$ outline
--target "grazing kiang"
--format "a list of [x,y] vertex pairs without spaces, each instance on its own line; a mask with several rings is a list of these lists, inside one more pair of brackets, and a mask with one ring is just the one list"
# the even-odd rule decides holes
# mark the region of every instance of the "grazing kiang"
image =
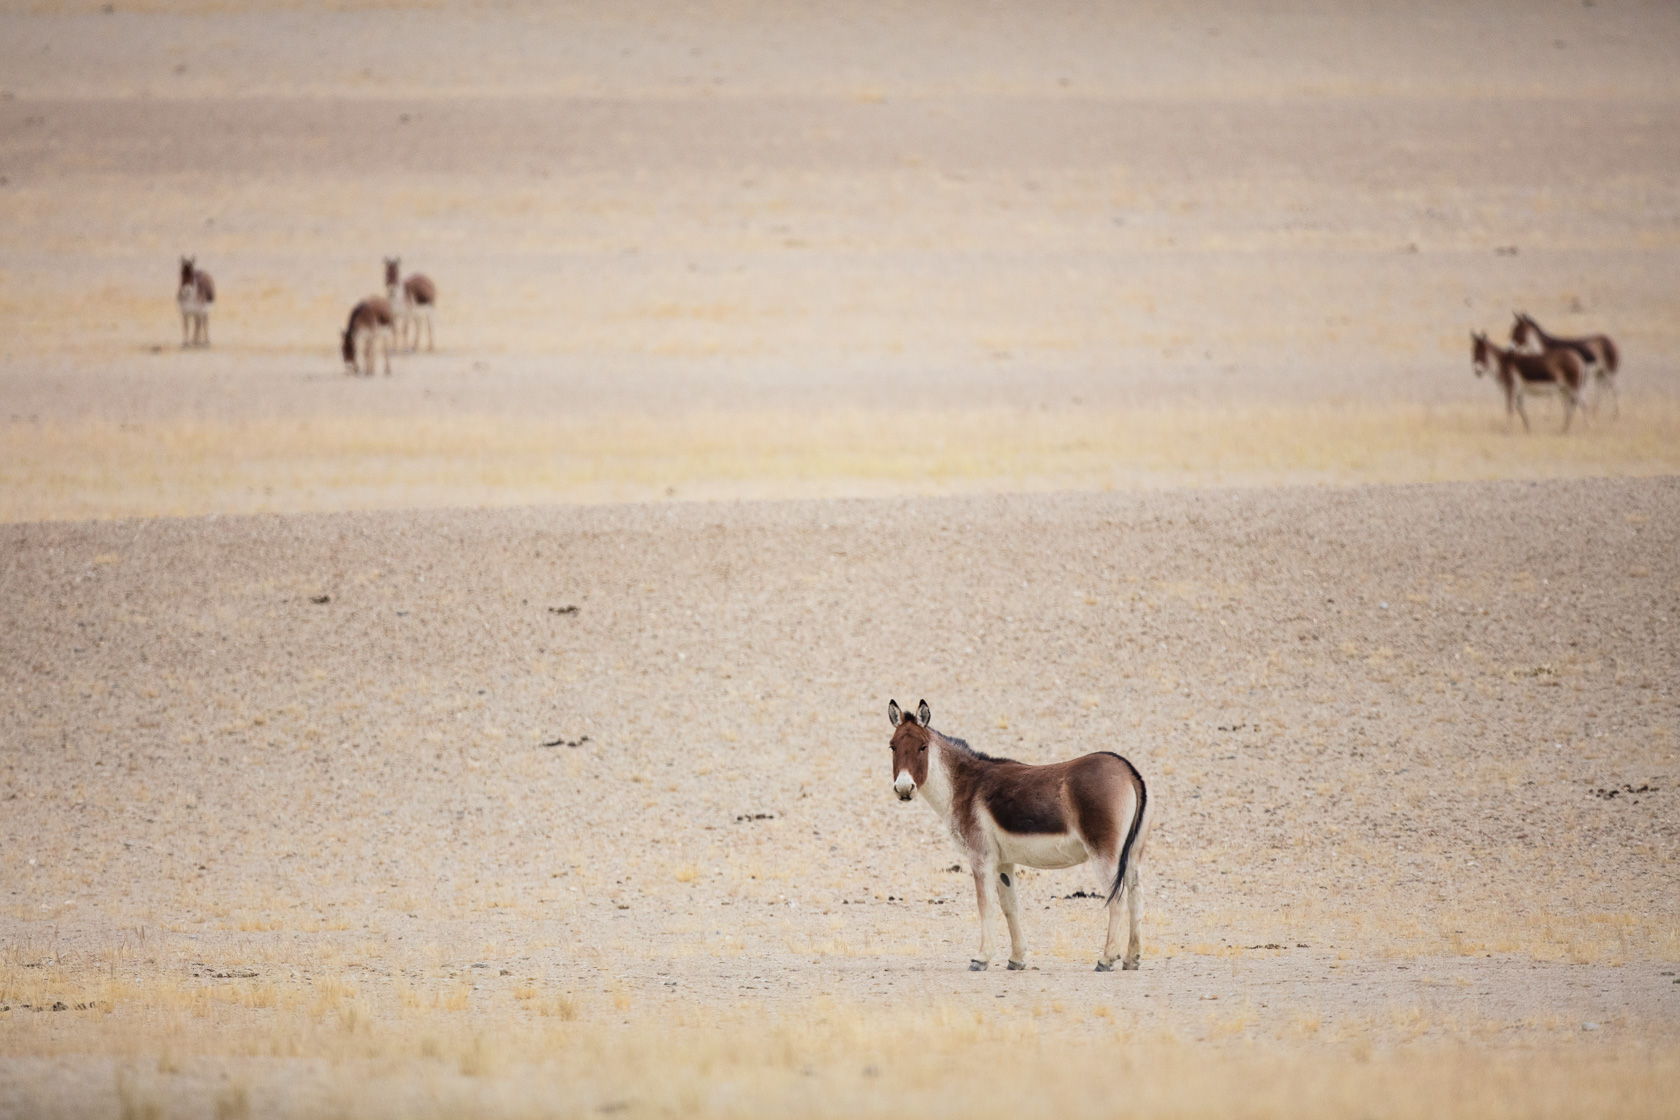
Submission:
[[180,277],[177,294],[177,302],[181,313],[183,334],[182,347],[197,346],[209,347],[208,319],[210,306],[215,301],[215,287],[210,274],[196,267],[196,258],[182,256],[180,264]]
[[432,314],[436,300],[436,289],[432,281],[424,274],[416,273],[400,280],[400,258],[384,258],[387,299],[399,315],[397,328],[399,345],[410,351],[418,349],[421,324],[425,327],[427,351],[433,350]]
[[1619,368],[1619,351],[1610,336],[1599,334],[1568,338],[1549,335],[1528,313],[1514,312],[1515,320],[1510,334],[1513,347],[1526,351],[1532,344],[1540,354],[1564,349],[1572,351],[1582,364],[1584,377],[1592,383],[1594,390],[1592,405],[1595,411],[1605,392],[1611,395],[1615,415],[1619,416],[1619,398],[1616,391],[1615,379]]
[[1122,968],[1139,968],[1142,903],[1138,867],[1147,840],[1149,801],[1144,779],[1130,761],[1112,752],[1096,752],[1062,763],[1032,765],[979,753],[962,740],[931,729],[931,711],[924,699],[914,713],[901,711],[895,700],[889,703],[895,794],[907,802],[919,792],[947,826],[973,871],[981,926],[981,948],[968,967],[976,972],[989,968],[997,950],[995,912],[1001,907],[1010,937],[1009,970],[1024,970],[1026,945],[1021,930],[1015,880],[1019,866],[1057,870],[1090,862],[1107,905],[1108,929],[1096,971],[1112,971],[1115,960],[1122,958],[1122,924],[1129,924]]
[[1507,428],[1513,412],[1521,417],[1526,431],[1532,430],[1522,401],[1526,395],[1560,395],[1564,406],[1563,432],[1568,432],[1575,408],[1581,403],[1582,365],[1576,353],[1566,348],[1531,354],[1497,346],[1489,341],[1484,332],[1472,333],[1472,360],[1476,377],[1491,372],[1504,393],[1507,406]]
[[[374,375],[375,348],[383,349],[386,376],[391,374],[390,351],[394,330],[394,322],[390,303],[383,297],[373,296],[360,301],[351,311],[347,325],[342,334],[342,355],[349,373],[359,373],[368,376]],[[358,354],[362,360],[358,366]]]

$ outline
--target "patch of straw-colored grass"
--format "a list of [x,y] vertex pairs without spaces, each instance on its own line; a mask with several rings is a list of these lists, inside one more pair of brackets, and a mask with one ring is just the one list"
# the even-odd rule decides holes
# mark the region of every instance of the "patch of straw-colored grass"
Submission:
[[[133,425],[96,420],[9,424],[0,443],[0,521],[249,512],[698,498],[781,497],[1310,482],[1337,484],[1658,474],[1680,470],[1680,404],[1654,397],[1566,437],[1542,427],[1531,435],[1506,433],[1494,405],[1152,407],[1128,411],[1033,412],[986,408],[897,418],[857,408],[795,415],[771,411],[700,412],[670,416],[620,414],[532,419],[504,416],[215,420],[183,417]],[[894,437],[904,421],[931,436],[910,442]]]

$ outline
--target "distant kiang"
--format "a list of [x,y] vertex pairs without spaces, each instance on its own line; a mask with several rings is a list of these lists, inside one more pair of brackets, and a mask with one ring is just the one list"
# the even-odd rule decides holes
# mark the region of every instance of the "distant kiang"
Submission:
[[1616,391],[1615,379],[1619,368],[1619,351],[1608,335],[1598,334],[1569,338],[1548,335],[1528,313],[1514,312],[1515,320],[1511,333],[1512,345],[1522,350],[1535,343],[1541,353],[1563,350],[1572,351],[1582,364],[1584,375],[1594,386],[1593,403],[1594,410],[1606,391],[1611,395],[1615,415],[1619,416],[1619,398]]
[[1124,950],[1123,969],[1139,968],[1141,901],[1138,869],[1148,833],[1148,796],[1143,778],[1130,762],[1113,752],[1092,753],[1066,762],[1035,766],[979,753],[965,742],[930,728],[931,712],[925,700],[910,714],[891,701],[887,713],[895,730],[891,740],[895,794],[907,802],[919,791],[947,826],[973,871],[981,925],[981,949],[968,966],[975,971],[987,970],[996,953],[995,911],[990,891],[995,886],[1011,939],[1009,970],[1025,969],[1025,943],[1020,925],[1015,882],[1017,866],[1056,869],[1091,862],[1108,911],[1107,937],[1095,969],[1106,973],[1121,956],[1122,913],[1129,915],[1129,939]]
[[418,349],[421,325],[425,328],[427,351],[434,349],[432,315],[436,300],[436,289],[432,281],[424,274],[416,273],[400,280],[400,258],[385,258],[385,280],[388,301],[398,315],[398,345],[410,351]]
[[[367,376],[374,375],[375,348],[383,348],[385,375],[391,375],[390,350],[394,329],[394,322],[390,303],[383,297],[373,296],[360,301],[351,311],[347,325],[342,334],[342,356],[350,374],[360,373]],[[358,366],[358,353],[362,360]]]
[[196,268],[196,258],[182,256],[177,301],[181,313],[183,334],[182,347],[197,346],[209,347],[208,319],[210,306],[215,301],[215,287],[210,274]]
[[1568,431],[1575,408],[1581,403],[1582,363],[1574,350],[1564,348],[1532,354],[1498,346],[1490,342],[1484,333],[1472,333],[1472,352],[1473,368],[1478,377],[1490,372],[1503,390],[1507,406],[1508,428],[1513,411],[1521,417],[1526,431],[1532,430],[1522,400],[1527,395],[1560,395],[1564,405],[1564,432]]

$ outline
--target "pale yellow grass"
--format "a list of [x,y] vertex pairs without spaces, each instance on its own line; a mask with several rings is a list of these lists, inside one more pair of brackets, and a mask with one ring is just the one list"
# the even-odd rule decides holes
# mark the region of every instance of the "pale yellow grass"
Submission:
[[1291,483],[1364,484],[1476,479],[1649,475],[1680,471],[1680,406],[1663,396],[1627,402],[1620,419],[1603,418],[1563,436],[1555,412],[1537,407],[1535,433],[1507,432],[1495,404],[1422,407],[1412,405],[1156,407],[1131,411],[1018,411],[1002,409],[909,413],[844,410],[811,414],[775,411],[700,412],[670,418],[624,414],[534,419],[483,416],[222,420],[182,418],[135,425],[96,420],[10,424],[0,445],[0,521],[146,516],[693,498],[791,497]]
[[[146,984],[96,980],[84,994],[91,1006],[57,1014],[0,1013],[0,1058],[21,1059],[101,1052],[115,1059],[124,1107],[168,1112],[174,1093],[192,1092],[172,1075],[218,1069],[237,1088],[274,1072],[257,1059],[300,1058],[325,1062],[322,1089],[347,1106],[368,1108],[380,1082],[444,1082],[482,1105],[542,1099],[542,1114],[624,1109],[639,1114],[730,1115],[798,1111],[817,1115],[1056,1115],[1125,1102],[1130,1110],[1190,1116],[1227,1115],[1234,1099],[1252,1116],[1342,1115],[1355,1108],[1383,1116],[1520,1116],[1546,1112],[1567,1099],[1571,1115],[1666,1116],[1680,1055],[1671,1043],[1607,1051],[1582,1044],[1576,1023],[1559,1021],[1534,1048],[1490,1050],[1483,1045],[1511,1025],[1472,1016],[1436,1022],[1418,1005],[1394,1006],[1377,1019],[1345,1019],[1327,1038],[1316,1012],[1269,1022],[1249,1003],[1210,1012],[1195,1041],[1167,1029],[1144,1030],[1124,1002],[1071,1013],[1059,1002],[1021,1000],[991,1008],[879,1008],[818,998],[774,1007],[677,1003],[645,1015],[625,993],[582,1009],[567,996],[473,994],[465,984],[446,985],[447,998],[426,1002],[397,993],[400,1008],[386,1010],[387,996],[328,976],[303,989],[218,984],[196,989],[159,976]],[[449,1111],[442,1101],[402,1111],[425,1116]],[[1008,1061],[1011,1077],[994,1077],[997,1062]]]

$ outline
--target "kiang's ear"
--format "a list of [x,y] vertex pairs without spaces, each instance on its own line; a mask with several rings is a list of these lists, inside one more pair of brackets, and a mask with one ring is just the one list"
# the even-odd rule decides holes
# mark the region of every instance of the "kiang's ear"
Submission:
[[898,727],[902,719],[902,712],[894,699],[889,702],[888,715],[892,726]]
[[925,700],[919,702],[917,714],[920,724],[924,727],[929,727],[931,724],[931,712],[929,706]]

